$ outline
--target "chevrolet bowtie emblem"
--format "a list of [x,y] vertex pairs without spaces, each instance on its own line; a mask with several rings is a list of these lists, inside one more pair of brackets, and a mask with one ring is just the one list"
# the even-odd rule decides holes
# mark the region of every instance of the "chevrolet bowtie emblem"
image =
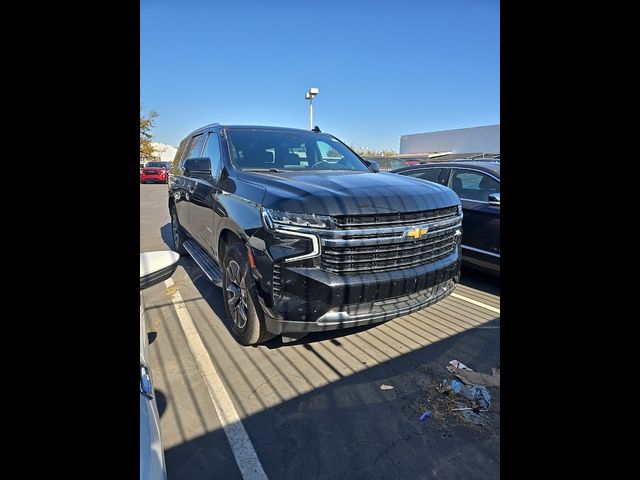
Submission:
[[417,239],[424,235],[428,234],[428,228],[414,228],[416,229],[409,230],[406,235],[407,237],[411,237]]

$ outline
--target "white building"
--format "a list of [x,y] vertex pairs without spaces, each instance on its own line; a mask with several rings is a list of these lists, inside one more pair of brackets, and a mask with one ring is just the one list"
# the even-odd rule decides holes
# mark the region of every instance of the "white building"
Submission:
[[400,154],[417,154],[441,152],[461,153],[472,152],[481,152],[500,153],[500,124],[492,125],[432,132],[405,135],[401,136],[400,143]]
[[177,151],[177,148],[167,144],[152,142],[151,144],[154,149],[155,153],[154,158],[155,161],[164,161],[173,162],[174,158]]

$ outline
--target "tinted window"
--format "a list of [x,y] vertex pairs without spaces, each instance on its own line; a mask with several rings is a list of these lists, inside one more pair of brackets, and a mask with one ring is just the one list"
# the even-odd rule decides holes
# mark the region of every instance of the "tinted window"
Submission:
[[328,161],[336,161],[341,160],[345,157],[329,144],[323,141],[318,141],[317,143],[322,159]]
[[400,160],[396,159],[391,159],[389,160],[390,168],[391,170],[404,167],[406,166],[406,164]]
[[370,161],[374,161],[378,164],[380,171],[388,171],[390,170],[389,161],[388,159],[378,158],[374,159],[370,159]]
[[339,141],[329,136],[314,133],[265,130],[229,129],[228,137],[232,154],[232,161],[238,167],[244,170],[267,170],[271,169],[286,170],[307,170],[312,168],[318,170],[343,170],[368,171],[367,167],[344,145]]
[[[179,146],[173,161],[173,168],[175,169],[180,163],[187,146],[188,142],[188,139],[183,139]],[[175,170],[173,170],[174,172],[175,174]]]
[[205,139],[205,135],[201,134],[194,137],[190,142],[184,157],[185,159],[198,157],[202,156],[200,154]]
[[211,171],[214,176],[217,175],[218,170],[220,163],[220,151],[219,138],[217,133],[210,133],[208,136],[207,142],[202,156],[210,158],[211,164]]
[[157,168],[169,168],[171,164],[168,162],[150,162],[146,164],[146,167]]
[[487,202],[489,195],[500,191],[500,184],[490,176],[480,172],[467,170],[456,170],[452,170],[449,186],[457,193],[460,198],[465,199]]
[[438,183],[438,179],[442,170],[441,168],[427,168],[429,169],[424,169],[417,171],[413,171],[406,174],[406,175],[426,180]]

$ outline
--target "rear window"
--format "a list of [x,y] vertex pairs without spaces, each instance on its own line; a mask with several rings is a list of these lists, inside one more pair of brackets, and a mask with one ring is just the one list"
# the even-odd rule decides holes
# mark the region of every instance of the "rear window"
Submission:
[[145,165],[146,168],[169,168],[171,164],[170,162],[150,162]]

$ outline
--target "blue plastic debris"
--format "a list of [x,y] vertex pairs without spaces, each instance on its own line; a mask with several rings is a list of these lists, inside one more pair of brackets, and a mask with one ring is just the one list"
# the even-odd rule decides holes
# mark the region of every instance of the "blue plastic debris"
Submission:
[[429,411],[425,411],[420,417],[420,421],[424,421],[431,416],[431,412]]
[[443,387],[448,390],[450,390],[461,395],[469,400],[474,401],[483,409],[489,409],[491,402],[491,396],[488,390],[483,386],[468,386],[463,384],[458,380],[453,380],[450,384],[445,380],[443,383]]

